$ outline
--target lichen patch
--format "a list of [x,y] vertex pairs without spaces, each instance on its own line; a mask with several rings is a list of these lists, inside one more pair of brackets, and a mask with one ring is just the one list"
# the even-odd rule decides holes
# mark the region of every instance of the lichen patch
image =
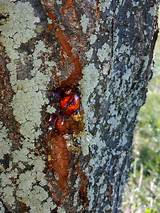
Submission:
[[1,26],[3,42],[7,44],[9,42],[14,49],[20,47],[21,43],[25,43],[32,38],[36,36],[36,34],[34,31],[36,27],[35,23],[37,23],[40,21],[39,18],[34,16],[34,11],[32,7],[29,2],[18,2],[15,4],[9,1],[2,1],[1,6],[0,12],[6,14],[9,16],[6,22]]

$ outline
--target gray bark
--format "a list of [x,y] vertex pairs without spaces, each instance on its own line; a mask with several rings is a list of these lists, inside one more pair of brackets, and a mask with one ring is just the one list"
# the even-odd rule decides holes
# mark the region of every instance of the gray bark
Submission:
[[[151,0],[138,1],[134,0],[91,0],[75,1],[65,8],[66,1],[56,1],[34,0],[18,1],[0,0],[1,26],[2,30],[1,38],[0,103],[1,114],[0,119],[0,135],[1,191],[0,212],[46,212],[110,212],[115,213],[120,212],[123,189],[126,182],[132,156],[132,144],[133,134],[136,123],[136,117],[140,107],[145,103],[148,83],[152,75],[152,60],[154,47],[158,32],[157,27],[157,16],[158,2]],[[77,135],[69,134],[70,139],[68,152],[70,156],[69,174],[66,181],[69,186],[69,192],[59,204],[56,200],[63,196],[63,192],[58,193],[56,174],[47,174],[47,145],[43,142],[46,135],[46,115],[50,114],[56,109],[49,104],[48,94],[63,84],[64,81],[67,86],[72,86],[80,91],[83,116],[83,130]],[[77,56],[81,64],[82,77],[79,72],[72,82],[68,80],[74,67],[78,69],[74,61]],[[67,38],[64,45],[62,37],[57,32],[63,32]],[[56,15],[56,20],[49,19],[48,12]],[[51,22],[55,22],[50,30],[47,25]],[[52,190],[49,190],[49,183],[53,183]],[[68,49],[67,45],[71,46],[71,53]]]

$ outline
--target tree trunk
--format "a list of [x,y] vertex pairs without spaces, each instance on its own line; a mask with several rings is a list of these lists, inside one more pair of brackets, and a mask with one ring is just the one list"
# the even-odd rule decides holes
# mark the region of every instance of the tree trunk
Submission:
[[122,193],[130,167],[133,133],[136,122],[137,113],[145,101],[148,82],[152,75],[151,67],[154,47],[157,36],[157,2],[153,0],[138,1],[134,0],[64,0],[22,0],[18,1],[0,0],[1,33],[0,106],[0,122],[1,200],[0,204],[1,212],[31,212],[35,213],[64,212],[120,212]]

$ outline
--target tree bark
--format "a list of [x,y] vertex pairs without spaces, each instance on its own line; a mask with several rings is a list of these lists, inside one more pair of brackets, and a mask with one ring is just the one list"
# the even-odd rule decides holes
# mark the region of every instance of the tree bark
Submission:
[[67,0],[63,1],[57,0],[32,0],[18,1],[0,0],[1,33],[0,106],[0,125],[1,199],[0,204],[1,212],[35,212],[39,213],[60,212],[120,212],[123,188],[126,182],[132,156],[132,142],[137,113],[145,101],[148,83],[152,75],[152,64],[153,52],[158,32],[157,23],[157,17],[158,1],[154,0],[137,1],[133,0]]

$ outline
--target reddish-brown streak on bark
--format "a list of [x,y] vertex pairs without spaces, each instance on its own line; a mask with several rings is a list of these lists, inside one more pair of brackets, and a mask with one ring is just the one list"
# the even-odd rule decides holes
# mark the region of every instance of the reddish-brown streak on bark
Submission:
[[98,20],[100,17],[100,11],[99,2],[100,4],[99,0],[96,0],[96,16]]
[[59,42],[61,46],[63,51],[64,51],[64,54],[65,52],[67,56],[71,58],[73,57],[72,51],[72,47],[70,45],[68,41],[69,41],[69,39],[60,28],[56,30],[55,35]]
[[70,158],[70,154],[67,148],[66,141],[61,134],[54,134],[52,138],[51,138],[49,142],[51,158],[50,161],[51,161],[50,164],[52,170],[58,177],[57,183],[63,193],[63,197],[64,196],[68,195],[69,191],[69,188],[67,180],[68,180],[69,170]]
[[88,199],[87,194],[88,180],[87,176],[85,174],[81,169],[79,164],[78,164],[76,169],[77,169],[78,176],[80,177],[81,181],[79,192],[79,195],[80,197],[83,201],[85,207],[88,206]]
[[[70,117],[64,120],[62,125],[59,117],[56,118],[59,120],[59,124],[56,125],[55,130],[47,133],[46,136],[47,151],[48,157],[48,167],[50,171],[54,174],[58,188],[59,193],[56,193],[58,194],[52,192],[52,186],[50,187],[51,189],[52,196],[54,200],[58,205],[62,204],[64,200],[69,194],[70,189],[68,184],[69,178],[70,163],[71,161],[70,153],[67,147],[66,139],[64,137],[65,134],[79,134],[79,132],[83,130],[83,126],[81,122],[74,120],[74,116],[70,116]],[[81,196],[84,191],[85,190],[81,190]],[[83,173],[81,170],[81,174]],[[84,194],[83,197],[85,197]]]
[[[48,12],[48,17],[52,20],[52,24],[49,24],[48,29],[51,30],[55,30],[55,36],[57,39],[61,47],[62,55],[66,55],[68,58],[65,59],[68,60],[72,63],[74,67],[71,71],[71,72],[68,78],[60,83],[60,86],[72,86],[77,85],[82,76],[82,64],[78,55],[74,54],[72,51],[72,47],[70,43],[70,39],[58,25],[56,22],[56,16],[52,13]],[[63,13],[65,13],[65,12],[68,8],[73,7],[73,1],[69,1],[62,9]],[[61,63],[64,64],[65,57],[63,57]],[[70,18],[71,20],[71,17]]]
[[[72,48],[69,42],[69,39],[60,28],[56,30],[55,35],[61,45],[62,51],[62,55],[66,54],[70,59],[71,63],[74,65],[74,69],[71,72],[70,76],[65,80],[60,83],[61,86],[73,86],[77,85],[77,84],[81,78],[82,72],[82,65],[78,56],[73,54],[72,52]],[[64,59],[64,57],[62,60],[62,64]]]
[[65,10],[67,10],[72,7],[74,7],[74,0],[66,0],[66,1],[65,5],[62,7],[62,11],[64,14]]
[[[65,138],[64,139],[64,134],[71,134],[78,135],[83,129],[83,119],[75,116],[78,115],[66,115],[70,117],[67,117],[62,123],[61,116],[58,112],[55,127],[56,131],[52,134],[48,133],[46,136],[46,141],[48,148],[48,154],[49,152],[48,161],[49,169],[55,174],[55,178],[58,186],[60,190],[61,198],[58,194],[52,193],[53,200],[57,201],[58,205],[62,204],[64,200],[69,194],[70,189],[68,184],[69,178],[70,163],[71,159],[70,153],[67,148],[67,142]],[[52,5],[52,10],[45,8],[46,10],[47,16],[51,19],[52,23],[48,25],[48,30],[52,32],[57,40],[60,46],[61,65],[63,66],[66,62],[72,65],[69,71],[69,75],[66,80],[60,81],[58,83],[58,87],[64,91],[64,88],[69,86],[73,91],[78,85],[79,81],[82,77],[82,70],[83,66],[81,62],[80,58],[73,50],[71,42],[73,37],[69,37],[62,28],[62,23],[60,25],[54,12],[54,5]],[[79,26],[79,22],[73,0],[67,0],[64,5],[60,10],[62,17],[68,18],[70,24],[73,28]],[[79,193],[79,195],[82,201],[84,206],[86,206],[88,201],[87,196],[87,182],[88,184],[87,178],[83,171],[81,170],[79,165],[76,173],[80,176],[81,182]],[[76,34],[76,41],[79,42],[79,38]],[[78,114],[82,117],[82,111]]]

